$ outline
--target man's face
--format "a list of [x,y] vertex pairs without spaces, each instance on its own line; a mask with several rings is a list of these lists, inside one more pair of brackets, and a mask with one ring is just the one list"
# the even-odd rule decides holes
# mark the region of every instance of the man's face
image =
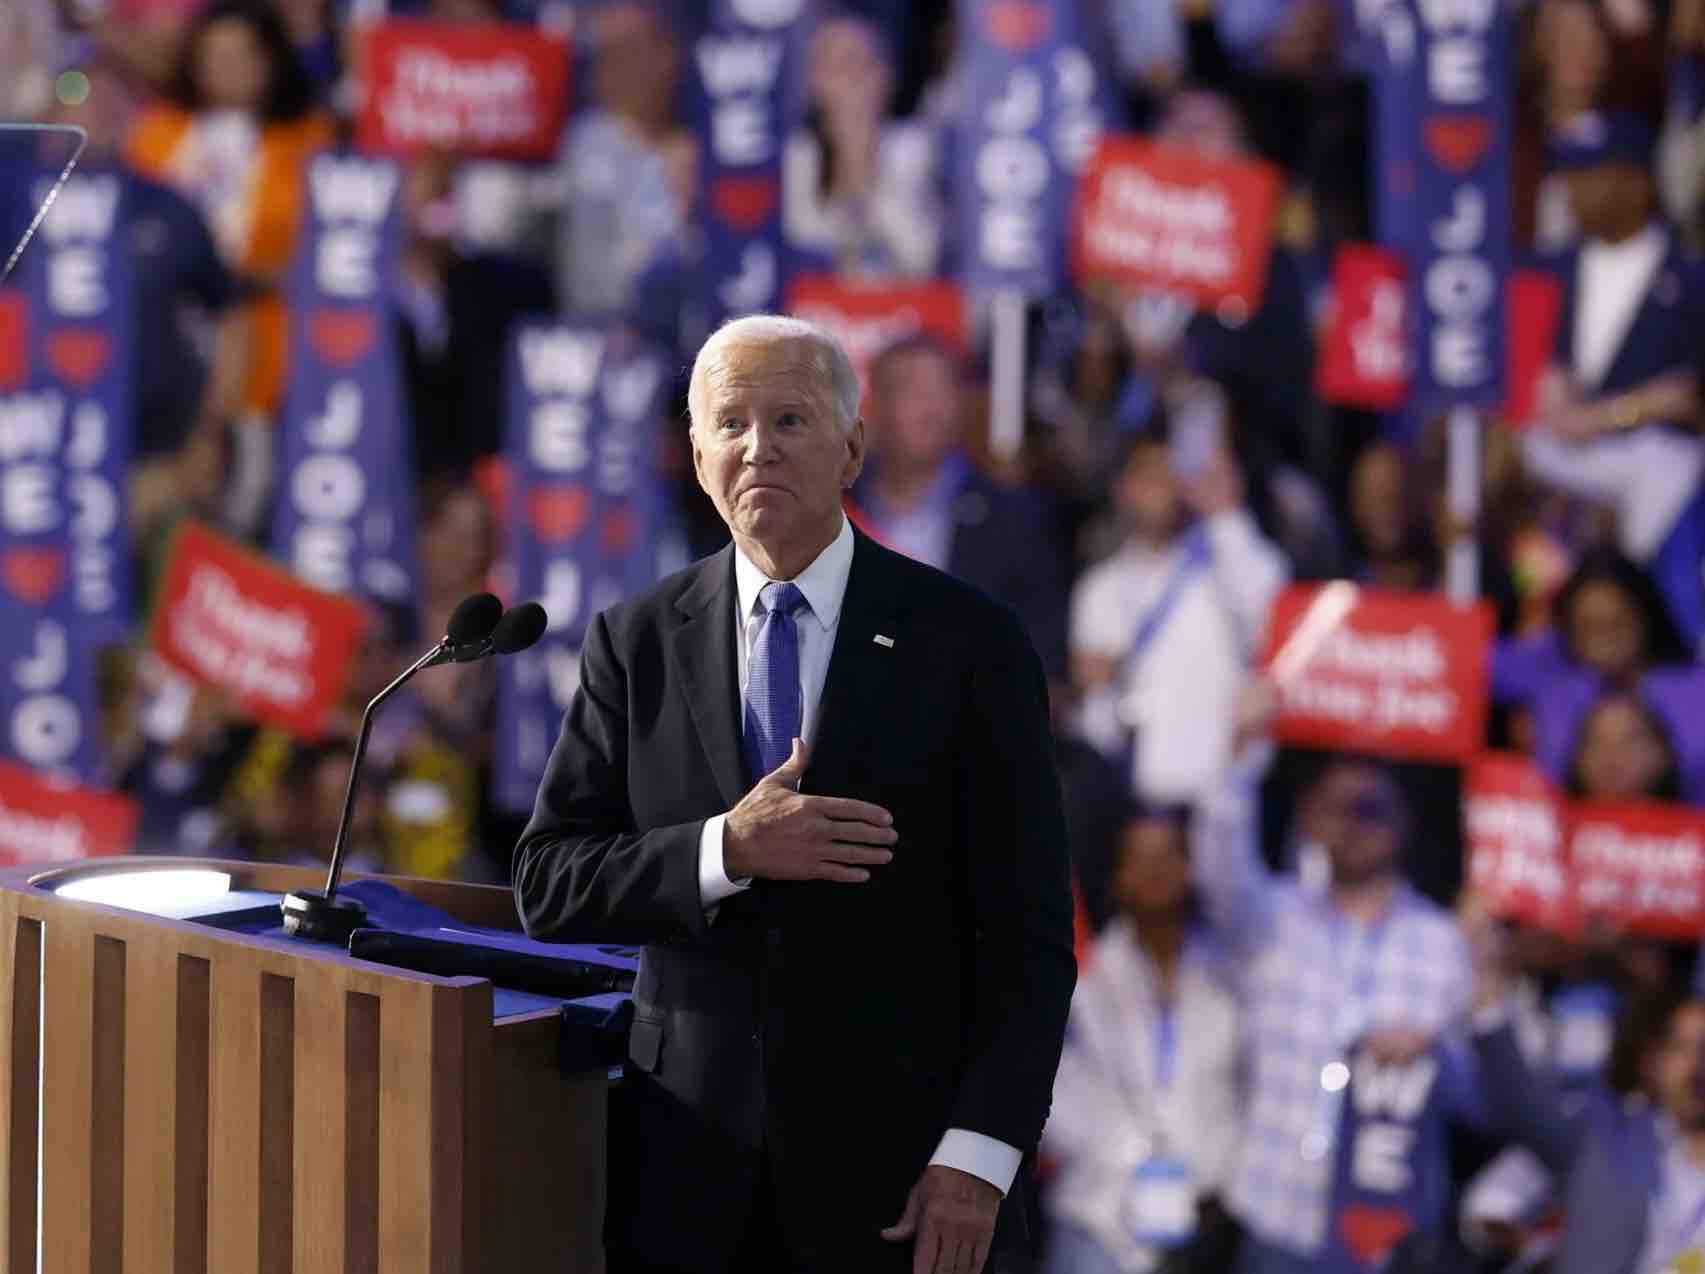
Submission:
[[1178,529],[1184,510],[1176,476],[1172,468],[1169,448],[1161,442],[1144,442],[1133,450],[1120,475],[1116,491],[1119,505],[1131,525],[1142,535],[1159,539],[1169,537]]
[[1607,162],[1568,173],[1565,182],[1570,208],[1583,233],[1592,238],[1616,238],[1636,230],[1649,215],[1652,201],[1650,176],[1641,168],[1624,162]]
[[829,383],[813,366],[800,342],[784,341],[736,344],[720,351],[704,368],[701,408],[690,431],[697,479],[734,535],[759,544],[777,559],[828,541],[840,524],[842,491],[856,479],[862,467],[865,439],[862,419],[845,431],[839,423]]
[[1179,912],[1188,901],[1191,878],[1185,830],[1176,822],[1166,818],[1140,817],[1127,823],[1122,832],[1113,888],[1118,901],[1127,913],[1139,918],[1169,915]]
[[1312,804],[1312,825],[1331,862],[1335,884],[1357,885],[1377,878],[1395,868],[1402,842],[1402,805],[1389,779],[1375,768],[1359,765],[1339,764],[1326,775]]
[[920,349],[900,354],[881,369],[879,401],[881,418],[873,422],[882,456],[906,468],[932,468],[944,461],[958,441],[960,416],[959,387],[955,369],[947,359],[933,351]]
[[1653,1057],[1651,1075],[1659,1102],[1686,1132],[1705,1130],[1705,1003],[1694,1002],[1682,1007],[1672,1019],[1669,1031]]

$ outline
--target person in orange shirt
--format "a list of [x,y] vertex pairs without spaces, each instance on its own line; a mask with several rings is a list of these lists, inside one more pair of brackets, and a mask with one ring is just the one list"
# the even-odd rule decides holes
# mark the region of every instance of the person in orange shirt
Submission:
[[237,471],[233,521],[245,522],[244,505],[257,514],[270,476],[270,436],[266,428],[278,407],[284,387],[287,327],[280,285],[293,253],[302,206],[305,158],[335,140],[331,118],[314,102],[311,84],[275,11],[262,0],[217,0],[200,12],[186,33],[169,98],[148,108],[135,123],[126,149],[135,169],[177,189],[201,209],[226,265],[249,285],[246,322],[238,325],[246,370],[236,404]]

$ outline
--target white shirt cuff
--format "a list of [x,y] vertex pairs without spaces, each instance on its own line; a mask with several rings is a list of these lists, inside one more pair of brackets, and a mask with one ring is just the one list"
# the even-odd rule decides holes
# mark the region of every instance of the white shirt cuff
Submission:
[[749,878],[738,881],[731,880],[725,872],[723,853],[724,830],[727,814],[721,814],[707,819],[702,828],[699,849],[699,878],[701,906],[708,909],[725,899],[746,889],[751,883]]
[[997,1139],[965,1129],[950,1129],[944,1135],[929,1165],[947,1166],[977,1177],[995,1186],[1005,1196],[1010,1189],[1023,1157],[1019,1150]]

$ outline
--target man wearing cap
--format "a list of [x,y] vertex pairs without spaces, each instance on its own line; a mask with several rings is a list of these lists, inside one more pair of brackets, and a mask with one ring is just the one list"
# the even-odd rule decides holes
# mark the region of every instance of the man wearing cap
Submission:
[[723,326],[700,349],[688,386],[695,473],[734,537],[730,547],[591,619],[582,649],[579,683],[514,862],[514,890],[528,934],[547,940],[642,943],[625,1095],[633,1129],[612,1135],[610,1266],[613,1274],[810,1270],[815,1274],[976,1274],[1002,1270],[1026,1246],[1029,1160],[1046,1119],[1075,978],[1066,838],[1041,665],[1016,615],[962,583],[872,542],[847,522],[841,500],[864,464],[858,381],[844,351],[820,329],[795,319],[754,315]]
[[1705,273],[1660,216],[1651,170],[1654,135],[1642,117],[1625,111],[1577,115],[1551,142],[1552,166],[1563,173],[1582,242],[1554,265],[1564,291],[1553,359],[1540,385],[1540,424],[1525,439],[1526,461],[1538,478],[1617,508],[1622,548],[1657,576],[1675,617],[1694,645],[1705,637],[1705,599],[1698,574],[1705,543],[1705,503],[1698,492],[1701,469],[1699,351],[1705,324]]

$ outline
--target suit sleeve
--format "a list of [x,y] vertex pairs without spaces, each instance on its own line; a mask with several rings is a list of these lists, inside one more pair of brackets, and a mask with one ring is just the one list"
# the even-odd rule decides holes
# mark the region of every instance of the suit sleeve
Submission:
[[545,772],[531,820],[524,831],[514,856],[513,889],[526,933],[532,938],[549,941],[617,941],[636,944],[701,937],[707,925],[699,884],[701,820],[637,832],[628,795],[628,733],[626,672],[614,653],[605,617],[600,613],[589,627],[580,662],[581,679]]
[[961,745],[961,787],[967,806],[967,855],[974,928],[972,1018],[967,1063],[956,1099],[952,1126],[992,1137],[1026,1153],[1036,1149],[1048,1111],[1075,980],[1068,841],[1059,784],[1053,760],[1045,683],[1039,660],[1015,617],[1004,610],[980,648],[973,675],[966,733]]
[[1568,1177],[1584,1140],[1584,1121],[1570,1117],[1550,1077],[1527,1065],[1510,1025],[1505,1024],[1493,1030],[1473,1033],[1473,1045],[1484,1105],[1491,1130],[1531,1150],[1559,1180]]

